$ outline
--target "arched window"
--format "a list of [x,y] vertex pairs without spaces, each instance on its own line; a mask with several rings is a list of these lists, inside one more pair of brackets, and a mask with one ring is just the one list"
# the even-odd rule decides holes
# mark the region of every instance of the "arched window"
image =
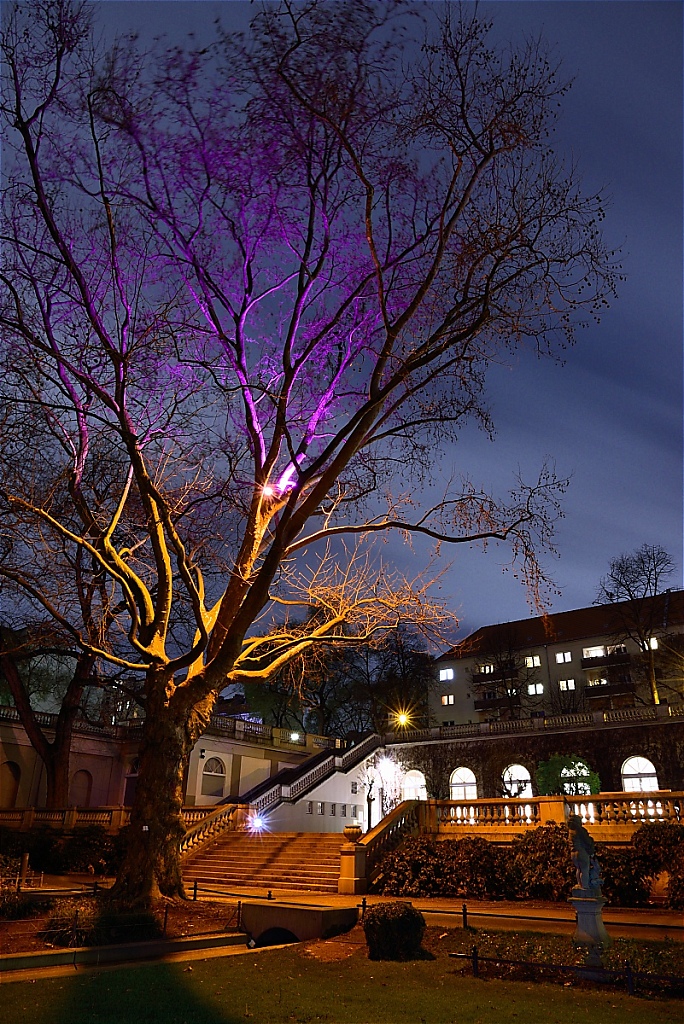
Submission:
[[402,800],[427,800],[426,784],[424,774],[417,770],[410,770],[404,777],[402,785]]
[[450,780],[450,796],[452,800],[474,800],[478,798],[476,777],[472,770],[466,767],[462,766],[455,769],[452,774]]
[[654,791],[659,789],[657,774],[655,767],[651,761],[641,756],[634,756],[627,759],[622,766],[622,780],[623,790],[628,792],[641,791]]
[[520,797],[532,797],[531,777],[529,772],[522,764],[512,764],[507,767],[502,774],[503,790],[504,796],[515,798]]
[[202,776],[202,796],[221,797],[224,795],[225,776],[225,767],[222,761],[216,757],[209,757],[204,765]]
[[7,809],[15,807],[17,799],[21,774],[21,769],[17,763],[9,761],[0,764],[0,807]]
[[72,778],[69,793],[69,806],[86,808],[90,806],[90,802],[92,787],[92,776],[90,772],[82,769],[75,772]]
[[561,770],[561,782],[563,793],[572,796],[586,796],[591,795],[591,786],[589,781],[590,771],[588,766],[582,760],[575,760],[572,767],[566,767]]

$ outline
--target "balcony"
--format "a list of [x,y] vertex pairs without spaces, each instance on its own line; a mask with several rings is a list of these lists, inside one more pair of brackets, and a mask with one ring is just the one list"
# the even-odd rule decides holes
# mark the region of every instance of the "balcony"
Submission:
[[507,710],[513,708],[519,708],[521,703],[519,693],[511,696],[505,695],[504,696],[498,695],[491,697],[485,695],[474,701],[474,707],[475,711],[489,712],[496,710]]
[[584,658],[581,659],[581,665],[582,669],[599,669],[597,668],[624,666],[629,665],[631,657],[628,651],[623,653],[615,653],[603,655],[598,657]]
[[585,696],[589,699],[611,697],[635,693],[635,683],[632,681],[616,681],[592,686],[588,684],[585,689]]

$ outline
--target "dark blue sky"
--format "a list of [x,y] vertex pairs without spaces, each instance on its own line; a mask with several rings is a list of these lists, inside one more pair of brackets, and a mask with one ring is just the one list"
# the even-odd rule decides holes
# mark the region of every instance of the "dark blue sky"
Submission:
[[[444,464],[444,477],[467,472],[477,484],[505,491],[518,468],[531,478],[546,454],[555,458],[559,474],[573,474],[556,540],[560,558],[546,560],[562,592],[549,606],[560,611],[593,603],[597,583],[612,557],[647,543],[663,544],[675,559],[679,570],[671,584],[682,586],[682,6],[679,0],[499,0],[480,4],[480,12],[495,21],[494,33],[502,39],[543,34],[562,60],[564,72],[574,79],[557,133],[559,147],[578,161],[587,191],[605,187],[612,198],[604,228],[609,243],[623,247],[626,281],[601,323],[581,332],[563,367],[523,354],[514,367],[493,369],[490,392],[497,437],[494,443],[467,430]],[[486,554],[459,548],[443,554],[451,564],[440,591],[461,620],[466,633],[484,624],[530,615],[524,589],[501,568],[507,559],[506,549],[491,547]],[[253,11],[248,0],[99,0],[100,12],[109,24],[147,34],[168,32],[176,43],[187,31],[207,32],[218,15],[226,27],[245,28]],[[429,552],[417,544],[412,554],[391,546],[404,569],[415,572]]]

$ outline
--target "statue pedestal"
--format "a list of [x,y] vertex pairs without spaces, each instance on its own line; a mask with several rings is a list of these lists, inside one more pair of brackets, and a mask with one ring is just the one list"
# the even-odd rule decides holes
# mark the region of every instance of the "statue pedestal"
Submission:
[[572,939],[574,945],[588,947],[586,961],[588,965],[597,967],[601,966],[601,952],[610,946],[612,941],[605,928],[602,917],[602,910],[606,900],[600,895],[596,895],[594,891],[577,887],[572,891],[572,895],[569,900],[575,910],[577,923]]

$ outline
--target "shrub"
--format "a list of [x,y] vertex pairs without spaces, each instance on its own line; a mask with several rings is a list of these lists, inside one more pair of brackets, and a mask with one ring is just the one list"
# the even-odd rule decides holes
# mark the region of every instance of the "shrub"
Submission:
[[119,942],[142,941],[158,937],[162,930],[154,914],[146,911],[132,912],[93,896],[88,898],[68,898],[55,901],[49,918],[42,933],[43,938],[54,945],[68,947],[101,945]]
[[610,847],[603,844],[597,844],[597,854],[601,870],[603,894],[610,904],[621,906],[642,906],[648,902],[650,891],[650,879],[644,875],[642,860],[632,845],[622,848]]
[[36,916],[44,911],[47,900],[37,900],[22,892],[5,890],[0,893],[0,919],[15,920]]
[[420,956],[422,939],[425,929],[425,921],[422,914],[410,904],[397,901],[373,906],[366,910],[363,920],[363,926],[369,952],[369,960],[409,960]]
[[575,880],[575,871],[571,861],[568,831],[565,826],[550,823],[528,832],[523,836],[515,838],[507,858],[512,884],[520,897],[555,901],[568,898]]
[[23,833],[14,833],[10,830],[1,830],[0,843],[4,854],[20,858],[22,852],[28,851],[31,870],[53,874],[61,874],[71,872],[85,872],[92,866],[96,874],[113,874],[121,860],[125,844],[125,829],[117,835],[110,835],[100,826],[88,826],[69,833],[42,828]]
[[442,894],[460,897],[500,898],[511,895],[510,877],[507,871],[505,852],[494,844],[478,837],[465,837],[458,841],[448,840],[438,844],[446,884]]
[[668,894],[668,904],[671,908],[678,909],[684,909],[684,843],[680,843],[673,853],[668,868],[669,873]]

